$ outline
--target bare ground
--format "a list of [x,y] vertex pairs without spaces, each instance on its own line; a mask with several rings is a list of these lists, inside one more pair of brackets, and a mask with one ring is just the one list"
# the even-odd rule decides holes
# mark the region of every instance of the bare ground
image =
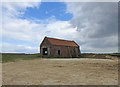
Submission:
[[44,59],[26,60],[22,60],[15,62],[2,63],[3,71],[2,73],[3,77],[2,84],[5,85],[117,85],[118,83],[118,60],[104,59],[90,59],[84,58],[86,59]]

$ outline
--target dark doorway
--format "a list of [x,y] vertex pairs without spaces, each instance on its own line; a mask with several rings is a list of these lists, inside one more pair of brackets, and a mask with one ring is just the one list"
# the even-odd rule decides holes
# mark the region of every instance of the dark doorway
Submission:
[[48,55],[48,53],[47,48],[43,48],[43,55]]
[[60,50],[58,50],[58,55],[60,55]]

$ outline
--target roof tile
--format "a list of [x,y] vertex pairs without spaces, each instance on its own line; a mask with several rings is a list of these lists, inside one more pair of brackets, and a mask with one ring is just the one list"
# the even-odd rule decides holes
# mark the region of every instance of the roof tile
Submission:
[[47,37],[47,38],[50,42],[51,44],[55,45],[59,45],[68,46],[79,47],[79,45],[78,45],[73,41],[68,40],[64,40],[60,39],[52,38]]

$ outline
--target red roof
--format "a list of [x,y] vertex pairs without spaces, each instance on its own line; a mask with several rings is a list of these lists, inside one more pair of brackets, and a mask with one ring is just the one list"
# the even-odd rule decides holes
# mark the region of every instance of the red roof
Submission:
[[79,47],[79,45],[77,45],[74,41],[66,40],[59,39],[46,37],[51,44],[56,45],[68,46]]

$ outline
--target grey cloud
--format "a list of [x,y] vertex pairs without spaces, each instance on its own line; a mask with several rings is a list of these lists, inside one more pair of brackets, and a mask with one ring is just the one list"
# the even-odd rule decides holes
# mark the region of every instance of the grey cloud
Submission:
[[[118,37],[118,3],[116,2],[74,2],[68,2],[67,5],[67,12],[69,12],[73,14],[73,17],[70,23],[74,26],[72,27],[77,27],[77,30],[78,34],[76,36],[76,40],[80,45],[84,46],[88,46],[92,48],[99,49],[99,48],[103,49],[112,48],[116,48],[118,43],[117,39]],[[111,37],[115,37],[113,38],[111,40]],[[88,50],[91,51],[92,53],[92,50]],[[84,48],[83,50],[85,50]],[[117,49],[116,50],[117,52]]]
[[[78,27],[78,31],[82,28],[88,28],[88,33],[89,32],[90,32],[88,36],[95,38],[99,37],[103,38],[102,37],[111,35],[112,34],[116,34],[117,32],[118,15],[117,11],[118,11],[117,7],[117,3],[107,3],[109,2],[105,3],[106,2],[102,3],[94,3],[96,2],[92,3],[91,2],[89,3],[80,3],[78,4],[77,2],[76,9],[81,9],[79,10],[78,10],[76,14],[75,14],[73,19],[71,20],[71,24],[73,24],[73,25]],[[92,30],[90,29],[93,28],[95,29],[92,29],[94,32],[95,33],[91,33],[89,30]],[[85,26],[85,23],[89,23],[87,24]]]

